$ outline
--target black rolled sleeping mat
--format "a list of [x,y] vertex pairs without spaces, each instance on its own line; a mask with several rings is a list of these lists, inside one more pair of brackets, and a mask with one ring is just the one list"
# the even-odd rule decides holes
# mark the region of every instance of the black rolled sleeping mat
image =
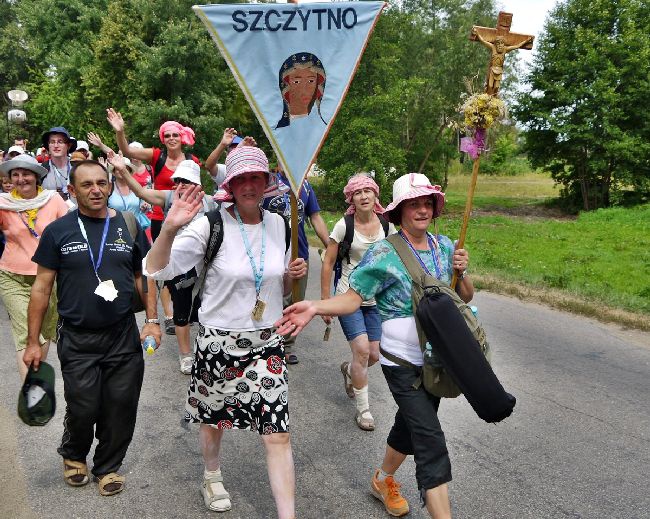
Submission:
[[417,316],[423,331],[446,371],[458,386],[478,416],[485,421],[491,423],[498,422],[508,417],[512,412],[516,403],[516,398],[505,391],[495,374],[457,306],[449,296],[440,292],[427,291],[418,305]]

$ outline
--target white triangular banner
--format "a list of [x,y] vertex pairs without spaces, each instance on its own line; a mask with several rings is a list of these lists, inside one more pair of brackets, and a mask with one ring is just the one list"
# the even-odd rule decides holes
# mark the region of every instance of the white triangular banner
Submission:
[[280,164],[291,184],[292,190],[297,194],[309,169],[314,162],[345,96],[379,15],[385,2],[364,1],[297,4],[217,4],[192,7],[197,15],[203,20],[248,100],[275,152]]

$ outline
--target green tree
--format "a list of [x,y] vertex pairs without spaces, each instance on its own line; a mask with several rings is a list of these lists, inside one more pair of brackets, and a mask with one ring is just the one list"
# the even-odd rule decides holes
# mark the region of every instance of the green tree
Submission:
[[408,171],[423,172],[440,181],[444,178],[447,162],[457,156],[453,125],[458,116],[457,111],[461,95],[466,90],[465,79],[478,74],[483,78],[487,61],[486,51],[468,39],[473,24],[494,24],[494,4],[492,0],[469,2],[461,0],[408,0],[400,4],[391,4],[380,18],[342,108],[319,157],[319,164],[327,173],[328,182],[323,187],[332,195],[329,199],[338,199],[348,176],[356,171],[374,170],[381,189],[387,193],[394,179]]
[[114,144],[112,132],[106,123],[105,108],[112,106],[121,111],[127,121],[129,137],[150,145],[159,145],[157,128],[165,120],[173,119],[193,127],[197,135],[197,142],[192,151],[204,158],[220,140],[224,126],[237,126],[242,133],[251,134],[263,142],[261,131],[236,84],[204,26],[191,10],[192,1],[182,0],[171,3],[161,0],[22,0],[16,8],[21,30],[35,64],[27,85],[31,97],[30,110],[35,137],[48,127],[63,124],[78,138],[90,130],[97,132],[110,144]]
[[538,53],[528,79],[531,90],[518,96],[518,104],[512,112],[526,127],[526,150],[533,166],[548,169],[556,181],[564,186],[564,193],[568,198],[578,201],[584,210],[607,206],[612,203],[612,194],[629,187],[636,190],[648,189],[650,175],[650,113],[647,109],[647,94],[650,90],[648,67],[650,60],[650,4],[643,0],[567,0],[556,7],[550,14],[538,44]]

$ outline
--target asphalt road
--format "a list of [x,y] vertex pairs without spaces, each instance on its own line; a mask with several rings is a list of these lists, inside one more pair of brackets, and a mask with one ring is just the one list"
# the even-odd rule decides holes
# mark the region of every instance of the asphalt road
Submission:
[[[519,399],[514,414],[500,425],[489,425],[479,420],[463,397],[442,402],[440,415],[451,455],[454,479],[449,488],[455,518],[650,518],[650,334],[629,331],[535,305],[483,292],[474,298],[494,351],[493,365],[504,386]],[[56,368],[59,410],[48,426],[32,429],[21,423],[15,412],[19,382],[15,367],[13,343],[6,313],[0,306],[0,495],[0,518],[150,518],[215,517],[204,508],[199,491],[202,467],[196,428],[180,422],[188,378],[179,372],[175,339],[170,337],[154,356],[146,359],[146,370],[135,436],[122,470],[128,481],[124,493],[108,498],[99,496],[95,483],[78,489],[66,486],[62,478],[62,463],[55,451],[61,436],[64,403],[58,361],[53,350],[48,359]],[[339,326],[334,326],[329,343],[322,343],[323,323],[314,321],[298,340],[300,364],[290,367],[291,429],[297,479],[297,512],[300,519],[333,518],[384,518],[389,516],[367,490],[371,472],[381,461],[386,437],[396,408],[378,366],[370,370],[370,403],[378,428],[370,433],[359,430],[353,422],[353,404],[345,395],[338,366],[350,353]],[[222,469],[234,508],[222,518],[274,518],[274,506],[267,478],[262,444],[255,433],[233,431],[225,435]],[[414,517],[426,517],[419,505],[412,458],[397,472]],[[313,261],[308,296],[317,296],[318,266]]]

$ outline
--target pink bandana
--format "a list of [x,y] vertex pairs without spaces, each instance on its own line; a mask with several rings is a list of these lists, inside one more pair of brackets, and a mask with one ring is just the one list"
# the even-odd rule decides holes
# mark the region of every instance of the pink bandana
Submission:
[[347,183],[343,190],[345,197],[345,201],[350,205],[346,211],[346,215],[355,214],[356,209],[352,201],[353,194],[357,191],[367,188],[372,189],[376,196],[376,200],[374,210],[375,213],[380,214],[384,213],[384,209],[379,202],[379,188],[375,181],[370,177],[366,175],[354,175]]
[[164,133],[167,131],[171,131],[175,132],[179,134],[181,139],[181,143],[185,145],[193,145],[195,142],[195,133],[192,128],[183,126],[179,123],[175,121],[167,121],[161,125],[159,131],[159,137],[161,142],[164,143]]

